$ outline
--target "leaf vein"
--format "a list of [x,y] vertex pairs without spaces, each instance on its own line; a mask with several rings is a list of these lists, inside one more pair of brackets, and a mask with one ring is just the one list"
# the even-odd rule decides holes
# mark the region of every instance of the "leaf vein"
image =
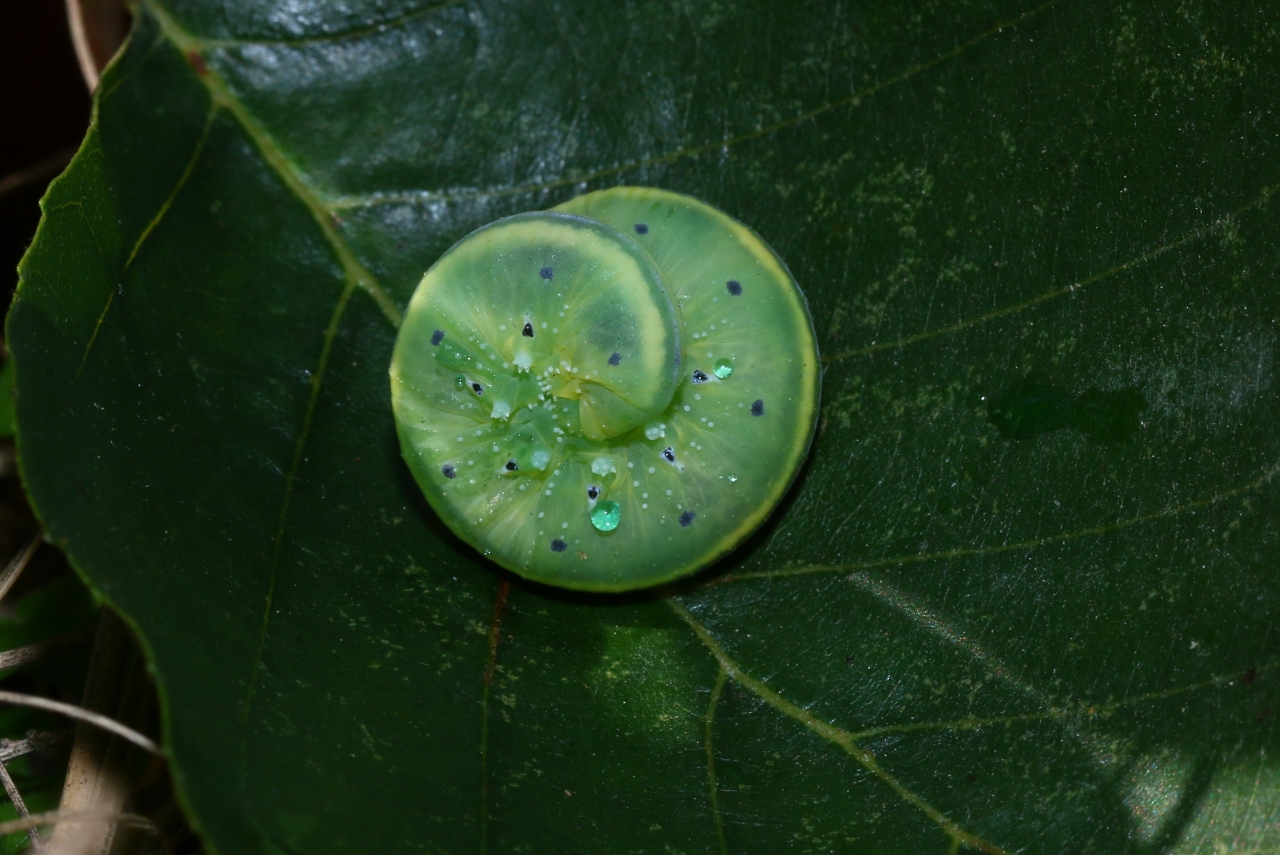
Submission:
[[964,829],[915,792],[911,791],[881,765],[873,753],[860,747],[849,732],[819,719],[811,713],[792,702],[743,670],[725,651],[707,629],[683,606],[669,598],[666,603],[690,628],[717,661],[727,675],[779,712],[805,726],[808,730],[840,747],[865,769],[912,807],[923,813],[938,826],[951,840],[990,855],[1008,855],[1006,850]]
[[994,35],[1016,26],[1056,4],[1059,0],[1048,1],[1013,18],[993,25],[978,35],[935,57],[839,99],[832,100],[788,118],[728,138],[680,148],[661,155],[631,161],[583,173],[508,187],[447,192],[423,191],[407,193],[380,193],[340,195],[329,200],[329,206],[336,211],[352,208],[399,204],[453,202],[510,197],[542,192],[595,181],[632,171],[665,165],[711,152],[727,149],[772,135],[841,108],[859,105],[863,99],[903,82],[959,56]]
[[899,556],[845,564],[816,564],[730,575],[708,581],[704,588],[749,581],[768,580],[818,574],[847,573],[951,559],[991,555],[1020,551],[1030,551],[1058,543],[1086,537],[1096,537],[1116,532],[1134,526],[1206,508],[1238,496],[1258,490],[1268,485],[1280,471],[1279,459],[1249,482],[1182,505],[1171,506],[1116,522],[1049,536],[993,546],[961,547],[934,552]]
[[[347,279],[370,296],[392,326],[398,328],[403,314],[368,269],[360,262],[337,230],[335,213],[321,201],[321,197],[304,179],[300,170],[288,157],[273,137],[232,91],[216,70],[206,63],[201,74],[196,75],[216,104],[231,113],[252,141],[267,164],[280,178],[289,190],[309,211],[326,241],[337,257]],[[175,19],[155,0],[148,0],[144,6],[156,19],[166,37],[187,56],[199,55],[205,46],[200,40],[183,31]]]
[[1003,307],[966,320],[890,341],[878,342],[823,357],[824,365],[849,357],[866,355],[883,350],[900,348],[952,333],[961,331],[998,318],[1021,312],[1094,285],[1147,264],[1189,243],[1208,237],[1229,227],[1245,212],[1263,204],[1279,189],[1280,185],[1272,185],[1265,188],[1251,201],[1211,222],[1189,232],[1171,242],[1162,242],[1154,248],[1138,256],[1065,286],[1050,290],[1018,303]]

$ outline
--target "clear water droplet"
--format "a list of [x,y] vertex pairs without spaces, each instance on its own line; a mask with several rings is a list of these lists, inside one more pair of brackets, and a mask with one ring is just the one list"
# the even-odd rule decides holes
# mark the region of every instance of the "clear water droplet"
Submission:
[[618,527],[620,520],[620,507],[618,503],[610,500],[599,500],[589,514],[593,526],[600,531],[612,531]]
[[721,358],[714,363],[713,372],[720,379],[725,379],[733,373],[733,366],[731,361],[725,358]]

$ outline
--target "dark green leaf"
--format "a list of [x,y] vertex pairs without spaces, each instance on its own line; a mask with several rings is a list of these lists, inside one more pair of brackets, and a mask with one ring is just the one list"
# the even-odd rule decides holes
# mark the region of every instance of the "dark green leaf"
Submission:
[[[1266,4],[1013,3],[629,2],[160,2],[143,2],[129,47],[104,78],[96,122],[71,169],[51,188],[10,321],[23,471],[40,516],[99,591],[134,621],[156,666],[177,780],[194,818],[219,853],[459,852],[1246,852],[1280,847],[1280,695],[1277,346],[1280,260],[1273,195],[1280,181],[1277,20]],[[616,182],[660,186],[701,197],[753,226],[787,260],[810,301],[826,363],[823,414],[810,465],[772,524],[722,565],[661,596],[579,598],[513,581],[451,537],[430,513],[397,454],[386,377],[397,317],[423,270],[451,243],[482,223]]]

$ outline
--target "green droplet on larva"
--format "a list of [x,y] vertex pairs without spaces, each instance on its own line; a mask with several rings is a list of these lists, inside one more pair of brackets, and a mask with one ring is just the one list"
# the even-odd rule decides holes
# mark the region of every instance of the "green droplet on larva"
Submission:
[[[536,581],[583,590],[621,591],[655,585],[695,572],[737,545],[762,523],[793,481],[814,432],[819,390],[818,356],[804,299],[781,261],[751,230],[708,205],[678,194],[641,188],[617,188],[574,198],[551,212],[516,215],[483,227],[457,243],[425,275],[406,312],[391,364],[392,400],[403,455],[431,506],[456,534],[499,564]],[[640,245],[636,222],[648,226]],[[628,525],[620,526],[623,505],[628,507]]]
[[620,505],[616,502],[609,500],[599,500],[591,510],[590,517],[592,525],[599,531],[606,532],[615,530],[619,525],[621,513]]

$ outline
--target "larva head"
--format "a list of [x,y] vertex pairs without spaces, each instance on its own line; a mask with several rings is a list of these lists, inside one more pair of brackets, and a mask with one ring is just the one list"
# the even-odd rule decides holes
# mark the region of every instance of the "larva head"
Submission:
[[750,230],[702,202],[664,191],[618,188],[576,198],[552,212],[514,216],[482,228],[455,245],[428,271],[409,306],[391,365],[393,402],[403,454],[432,505],[456,533],[502,565],[537,581],[585,590],[617,591],[653,585],[692,572],[728,551],[762,522],[793,480],[812,437],[818,394],[818,359],[805,302],[781,262]]

